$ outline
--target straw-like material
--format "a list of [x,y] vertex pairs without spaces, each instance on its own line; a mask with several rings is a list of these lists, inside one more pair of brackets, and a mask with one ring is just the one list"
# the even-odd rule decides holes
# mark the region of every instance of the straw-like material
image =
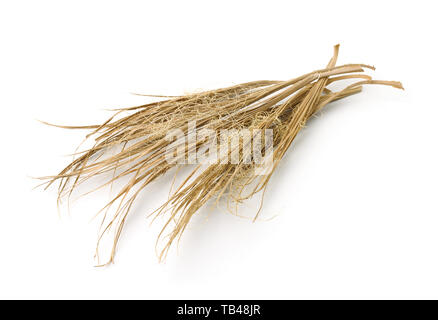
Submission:
[[[175,188],[163,205],[151,214],[156,217],[167,213],[168,218],[159,236],[165,242],[159,252],[160,260],[164,259],[173,241],[180,238],[194,214],[211,199],[218,201],[223,197],[238,203],[265,189],[276,168],[296,136],[309,118],[330,102],[360,92],[364,84],[380,84],[402,89],[401,83],[393,81],[378,81],[363,73],[365,69],[375,69],[365,64],[351,64],[336,66],[339,45],[337,45],[327,67],[287,81],[258,81],[236,85],[231,87],[174,97],[140,106],[117,110],[112,117],[100,125],[76,127],[58,126],[63,128],[92,130],[86,137],[94,137],[95,143],[93,147],[80,153],[78,157],[55,176],[46,177],[47,187],[59,181],[59,200],[66,195],[70,195],[77,185],[99,174],[109,178],[102,186],[108,186],[118,179],[129,176],[129,180],[105,206],[100,237],[111,230],[115,233],[109,262],[113,262],[117,244],[129,212],[138,195],[151,183],[173,169],[179,174],[179,163],[169,163],[166,158],[171,142],[166,135],[172,129],[179,128],[187,135],[191,134],[189,122],[196,121],[196,130],[209,129],[218,132],[225,129],[247,129],[251,131],[273,129],[273,161],[271,171],[264,175],[254,174],[257,166],[244,160],[244,144],[238,144],[238,163],[212,163],[206,166],[198,163],[180,185]],[[360,79],[337,93],[327,88],[331,83],[347,79]],[[188,157],[189,153],[202,147],[204,142],[199,142],[184,148],[184,156]],[[114,155],[107,152],[119,146],[120,150]],[[107,212],[110,207],[114,207],[114,214],[108,217]],[[232,148],[224,157],[233,153]],[[265,156],[268,150],[261,149]]]

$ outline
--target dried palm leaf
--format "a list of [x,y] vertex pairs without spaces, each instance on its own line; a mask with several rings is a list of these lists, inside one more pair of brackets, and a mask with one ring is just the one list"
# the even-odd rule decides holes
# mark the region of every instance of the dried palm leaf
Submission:
[[[139,106],[115,110],[115,114],[101,125],[83,126],[57,126],[62,128],[91,130],[86,138],[94,137],[94,146],[79,153],[77,158],[55,176],[44,177],[48,187],[58,181],[58,203],[64,195],[69,197],[78,185],[96,176],[103,176],[108,179],[101,187],[109,186],[125,177],[129,180],[106,205],[100,212],[104,212],[96,253],[99,260],[98,250],[101,237],[112,229],[114,236],[109,262],[113,262],[117,244],[128,215],[137,197],[148,185],[173,169],[181,176],[179,168],[202,150],[208,150],[209,154],[217,154],[217,147],[207,139],[194,139],[194,143],[187,143],[196,133],[207,129],[218,137],[225,131],[244,130],[250,133],[249,139],[237,143],[219,153],[213,162],[197,163],[162,206],[148,216],[156,217],[167,214],[168,218],[157,240],[165,240],[159,252],[159,259],[163,261],[174,240],[180,238],[194,214],[210,200],[214,198],[216,202],[225,197],[230,201],[239,203],[259,192],[264,191],[276,168],[297,135],[310,117],[331,102],[360,92],[364,84],[380,84],[402,89],[401,83],[393,81],[379,81],[361,73],[366,69],[375,69],[371,66],[362,64],[349,64],[336,66],[339,44],[334,49],[334,54],[326,67],[287,81],[256,81],[214,90],[174,97]],[[258,156],[272,161],[261,175],[260,164],[254,161],[255,155],[250,153],[256,143],[262,146]],[[327,88],[331,83],[348,79],[361,79],[336,93]],[[169,138],[169,132],[178,128],[185,139],[173,141]],[[266,144],[268,138],[261,133],[268,130],[272,131],[272,141],[270,145]],[[169,161],[175,150],[181,151],[174,161]],[[226,135],[225,142],[228,147],[229,139],[234,139],[233,135]],[[120,150],[113,154],[108,151],[121,146]],[[111,216],[107,214],[110,207],[116,208]]]

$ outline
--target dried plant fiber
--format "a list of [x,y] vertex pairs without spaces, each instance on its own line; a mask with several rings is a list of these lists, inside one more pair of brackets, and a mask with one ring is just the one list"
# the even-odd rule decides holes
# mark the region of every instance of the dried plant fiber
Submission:
[[[79,126],[57,126],[62,128],[90,130],[85,138],[94,138],[94,146],[75,154],[76,158],[56,175],[45,177],[46,188],[58,182],[58,203],[64,196],[69,197],[78,186],[93,177],[100,176],[107,180],[100,187],[110,186],[117,181],[126,181],[101,210],[102,224],[97,244],[96,255],[100,266],[114,261],[117,244],[129,213],[138,196],[153,182],[172,171],[175,176],[184,175],[179,183],[172,187],[169,196],[157,210],[148,213],[149,218],[165,217],[165,222],[157,240],[158,258],[164,260],[174,240],[179,240],[194,215],[208,202],[224,200],[233,203],[240,203],[259,192],[264,192],[279,163],[308,119],[331,102],[361,92],[363,85],[374,84],[403,88],[400,82],[375,80],[364,74],[364,69],[375,70],[372,66],[361,64],[336,65],[340,45],[336,45],[331,59],[326,67],[286,81],[256,81],[219,89],[173,97],[159,97],[158,101],[139,106],[115,110],[113,115],[101,125]],[[229,158],[233,152],[239,156],[235,162],[219,161],[214,163],[189,165],[179,162],[168,162],[169,146],[175,141],[168,141],[168,131],[178,128],[186,135],[191,135],[190,122],[195,122],[197,132],[205,128],[218,134],[223,130],[238,130],[247,129],[251,132],[272,129],[271,168],[266,174],[256,174],[257,165],[248,160],[243,141],[219,156]],[[111,249],[106,260],[102,264],[99,255],[99,247],[102,236],[111,233]],[[207,139],[181,148],[184,159],[207,145]],[[329,89],[331,84],[343,80],[355,81],[336,92]],[[268,150],[266,146],[261,149],[261,156],[267,156]],[[255,135],[251,135],[248,143],[256,144]],[[181,166],[190,168],[190,172],[182,173]],[[255,212],[253,219],[257,218],[260,212]]]

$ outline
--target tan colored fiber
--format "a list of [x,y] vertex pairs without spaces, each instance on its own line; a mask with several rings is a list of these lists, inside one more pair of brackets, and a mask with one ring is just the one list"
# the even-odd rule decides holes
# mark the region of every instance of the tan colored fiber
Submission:
[[[188,121],[196,121],[197,131],[207,127],[218,133],[224,129],[273,130],[273,170],[265,175],[255,175],[255,164],[245,163],[243,145],[239,143],[239,160],[237,164],[227,163],[223,164],[195,165],[179,185],[173,180],[169,198],[155,211],[148,216],[155,218],[162,215],[167,215],[166,221],[157,240],[159,260],[163,260],[174,241],[180,238],[194,214],[209,201],[214,198],[216,202],[225,197],[228,202],[239,203],[265,189],[279,163],[297,135],[310,117],[331,102],[360,92],[363,85],[372,84],[385,85],[403,89],[401,82],[372,80],[370,76],[362,74],[365,69],[375,69],[365,64],[351,64],[336,66],[339,49],[337,45],[327,67],[287,81],[256,81],[214,90],[180,96],[157,96],[165,100],[134,107],[115,110],[114,115],[101,125],[81,126],[56,126],[62,128],[91,130],[87,137],[94,137],[95,143],[92,148],[79,152],[74,160],[56,175],[44,177],[48,187],[58,181],[58,201],[65,196],[69,196],[78,185],[100,174],[108,179],[101,187],[109,186],[123,177],[129,180],[102,209],[103,215],[102,227],[97,248],[103,235],[113,230],[114,236],[109,262],[113,262],[118,241],[131,208],[140,193],[150,184],[175,167],[175,176],[183,174],[179,164],[166,162],[166,150],[170,143],[166,137],[168,131],[179,127],[185,134],[190,133]],[[337,92],[331,90],[327,87],[334,82],[354,79],[360,80]],[[194,146],[185,148],[184,156],[202,147],[204,142],[198,142]],[[109,151],[117,147],[123,147],[113,155]],[[115,209],[112,215],[107,214],[111,206]],[[227,157],[234,151],[230,149]]]

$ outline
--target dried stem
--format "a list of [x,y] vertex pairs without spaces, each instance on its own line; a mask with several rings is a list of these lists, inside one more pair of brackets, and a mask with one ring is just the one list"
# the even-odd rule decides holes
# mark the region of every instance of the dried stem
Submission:
[[[167,162],[168,148],[171,143],[166,135],[170,130],[178,128],[186,135],[191,134],[188,122],[196,120],[197,130],[210,129],[218,133],[225,129],[273,130],[273,164],[271,172],[264,175],[255,174],[256,165],[244,161],[245,155],[244,144],[238,144],[239,163],[213,163],[206,166],[197,165],[176,188],[162,206],[148,216],[156,217],[168,213],[168,218],[157,240],[165,239],[164,246],[158,251],[159,259],[163,260],[174,241],[180,238],[194,214],[210,200],[215,197],[217,203],[224,195],[230,201],[239,203],[259,192],[264,191],[276,168],[297,135],[310,117],[331,102],[360,92],[364,84],[380,84],[402,89],[401,82],[371,80],[370,76],[362,74],[364,68],[375,69],[363,64],[336,65],[339,48],[337,44],[327,67],[287,81],[256,81],[219,89],[181,96],[169,97],[165,100],[134,107],[115,110],[115,114],[101,125],[79,126],[56,126],[62,128],[92,130],[86,138],[94,137],[95,143],[92,148],[79,152],[74,160],[55,176],[44,177],[48,187],[58,180],[58,202],[65,196],[69,197],[78,185],[97,175],[108,175],[108,180],[100,186],[108,186],[126,176],[129,180],[105,206],[100,212],[105,211],[97,247],[103,235],[113,229],[114,239],[109,262],[113,262],[118,242],[128,215],[138,195],[151,183],[179,164]],[[333,92],[326,87],[334,82],[351,79],[362,79],[337,92]],[[206,142],[201,141],[184,149],[184,157],[188,157],[189,153],[200,149]],[[107,151],[119,146],[124,146],[113,156]],[[116,206],[114,214],[109,218],[107,209]],[[236,151],[231,148],[225,157]],[[261,150],[265,156],[269,150]],[[178,168],[177,174],[182,175]],[[114,120],[124,114],[120,119]],[[99,260],[98,249],[96,253]]]

